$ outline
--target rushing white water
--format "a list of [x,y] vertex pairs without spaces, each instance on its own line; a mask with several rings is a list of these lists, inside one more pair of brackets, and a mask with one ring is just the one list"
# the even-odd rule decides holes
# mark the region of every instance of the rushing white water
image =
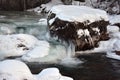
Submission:
[[[23,55],[22,59],[25,61],[28,61],[28,62],[48,62],[48,63],[59,63],[60,62],[60,64],[68,66],[68,65],[74,65],[74,66],[81,63],[82,62],[76,58],[75,58],[75,47],[73,43],[69,41],[69,43],[66,43],[67,42],[61,41],[56,40],[59,38],[55,37],[54,39],[53,37],[50,37],[48,30],[47,30],[47,20],[45,19],[45,16],[43,17],[43,15],[41,16],[41,15],[32,14],[32,13],[19,13],[20,12],[10,13],[9,15],[6,12],[3,12],[3,14],[0,14],[0,15],[3,15],[4,14],[5,17],[0,18],[0,34],[5,35],[9,35],[9,34],[19,34],[19,33],[30,34],[30,35],[33,35],[38,38],[39,40],[43,40],[49,42],[49,47],[46,47],[46,49],[44,49],[45,48],[45,46],[48,46],[43,43],[43,44],[41,43],[41,46],[38,46],[38,49],[33,49],[34,50],[29,53],[27,55]],[[33,52],[35,53],[35,50],[40,51],[38,49],[43,49],[43,52],[46,52],[44,50],[49,50],[47,51],[48,52],[48,55],[46,55],[45,57],[39,57],[37,58],[36,57],[34,58],[34,57],[32,57]],[[42,45],[44,48],[41,48]],[[36,54],[39,54],[38,52]],[[44,54],[44,53],[41,53]]]

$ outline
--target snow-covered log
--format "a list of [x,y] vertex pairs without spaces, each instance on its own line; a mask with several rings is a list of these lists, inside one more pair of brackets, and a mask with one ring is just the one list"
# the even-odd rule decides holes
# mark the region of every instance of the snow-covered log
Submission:
[[53,7],[49,13],[48,18],[48,24],[50,33],[52,37],[58,37],[58,40],[63,40],[67,42],[72,41],[75,45],[76,52],[77,51],[92,49],[92,48],[96,47],[99,41],[104,39],[105,37],[103,36],[106,36],[107,30],[106,28],[109,23],[108,18],[108,17],[105,11],[97,9],[94,9],[89,7],[81,6],[65,5],[61,5]]

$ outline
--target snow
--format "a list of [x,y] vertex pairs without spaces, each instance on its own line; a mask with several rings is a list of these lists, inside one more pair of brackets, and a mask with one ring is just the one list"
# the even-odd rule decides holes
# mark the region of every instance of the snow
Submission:
[[43,25],[47,25],[47,19],[43,18],[41,18],[38,23],[39,24]]
[[1,44],[0,51],[0,59],[3,59],[7,57],[16,56],[21,56],[25,54],[31,49],[34,47],[38,40],[33,36],[32,35],[22,34],[14,34],[12,35],[0,35],[0,46]]
[[77,32],[78,38],[79,38],[84,35],[86,36],[90,36],[90,34],[88,30],[89,29],[86,29],[82,30],[84,29],[79,29]]
[[25,80],[23,79],[31,80],[35,80],[32,74],[26,64],[22,62],[15,60],[5,60],[1,62],[0,63],[0,80],[5,80],[3,79],[8,80]]
[[49,68],[42,70],[40,73],[40,75],[39,73],[37,77],[40,79],[38,80],[74,80],[72,78],[64,76],[62,76],[57,68]]
[[56,14],[56,18],[58,18],[65,21],[76,22],[74,21],[80,22],[84,22],[89,20],[89,23],[87,24],[89,24],[93,22],[103,20],[108,21],[108,17],[106,12],[102,10],[90,8],[91,7],[82,6],[68,5],[60,5],[52,7],[51,12],[55,14]]
[[33,11],[39,13],[43,12],[41,11],[45,12],[49,12],[53,6],[58,5],[64,4],[60,1],[62,0],[52,0],[48,3],[44,4],[41,5],[41,7],[37,7],[32,9],[28,9],[27,11]]
[[50,0],[52,1],[46,4],[42,4],[41,7],[44,7],[46,12],[48,12],[52,7],[56,5],[59,5],[64,4],[60,1],[62,0]]
[[72,78],[65,76],[61,75],[59,69],[54,67],[52,68],[48,68],[43,70],[38,74],[32,74],[29,69],[27,65],[23,62],[16,60],[3,60],[5,61],[1,61],[0,64],[0,80],[73,80]]
[[23,55],[22,60],[30,62],[34,62],[35,61],[39,62],[41,60],[36,60],[38,59],[46,56],[49,55],[50,46],[48,42],[44,41],[39,41],[36,46],[37,47],[33,47],[35,48],[27,53],[28,54]]
[[[106,57],[114,59],[120,60],[120,55],[118,55],[113,51],[120,51],[120,39],[116,39],[114,42],[112,47],[110,48],[109,46],[109,51],[108,49]],[[110,42],[109,44],[111,44]],[[120,36],[120,33],[119,34]]]
[[111,24],[120,23],[120,15],[109,15],[109,20]]
[[79,29],[77,32],[78,38],[79,38],[84,35],[84,30],[83,29]]
[[55,45],[44,40],[43,42],[43,40],[39,40],[35,37],[31,35],[25,34],[15,34],[11,35],[0,35],[0,45],[1,43],[0,52],[0,60],[10,57],[19,57],[19,59],[27,62],[46,62],[55,63],[60,61],[67,56],[67,54],[66,47],[60,44],[55,44]]
[[[104,53],[102,52],[109,53],[107,55],[112,52],[114,50],[112,49],[116,47],[114,44],[118,41],[120,40],[120,34],[118,26],[116,26],[108,25],[107,27],[107,31],[109,34],[110,39],[106,41],[100,41],[99,43],[99,47],[94,48],[93,50],[79,51],[75,52],[78,54],[82,54],[95,53]],[[100,31],[96,29],[94,29],[97,31]],[[112,54],[110,54],[110,55],[111,55]]]
[[108,33],[112,33],[119,32],[119,27],[118,26],[114,26],[108,25],[107,27],[107,31]]

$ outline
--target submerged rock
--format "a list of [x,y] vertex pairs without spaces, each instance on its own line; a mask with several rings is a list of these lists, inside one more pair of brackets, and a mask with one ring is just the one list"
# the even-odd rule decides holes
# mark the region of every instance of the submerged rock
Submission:
[[68,5],[70,6],[63,5],[59,5],[61,6],[56,6],[52,8],[49,14],[48,19],[48,24],[50,33],[52,37],[58,37],[58,40],[63,40],[67,42],[71,42],[74,43],[75,47],[75,50],[78,51],[91,49],[95,47],[97,47],[99,41],[104,40],[107,35],[107,25],[109,24],[108,17],[106,12],[102,10],[90,8],[91,7],[79,6]]

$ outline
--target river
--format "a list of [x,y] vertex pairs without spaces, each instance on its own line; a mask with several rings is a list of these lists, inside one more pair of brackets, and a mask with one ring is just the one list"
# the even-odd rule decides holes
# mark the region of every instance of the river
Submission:
[[[58,64],[48,64],[42,63],[44,64],[31,63],[27,63],[31,70],[31,72],[35,74],[40,72],[42,69],[50,67],[55,67],[59,68],[61,73],[64,75],[69,76],[73,78],[75,79],[73,80],[120,80],[120,64],[118,60],[117,60],[106,58],[105,53],[93,53],[95,54],[83,55],[78,56],[78,60],[79,59],[83,61],[83,63],[73,66],[69,65],[69,66]],[[38,24],[39,19],[44,18],[46,18],[46,15],[40,15],[30,12],[0,12],[0,34],[4,34],[19,33],[24,33],[33,35],[40,39],[44,39],[43,37],[46,32],[46,26],[42,24]]]

